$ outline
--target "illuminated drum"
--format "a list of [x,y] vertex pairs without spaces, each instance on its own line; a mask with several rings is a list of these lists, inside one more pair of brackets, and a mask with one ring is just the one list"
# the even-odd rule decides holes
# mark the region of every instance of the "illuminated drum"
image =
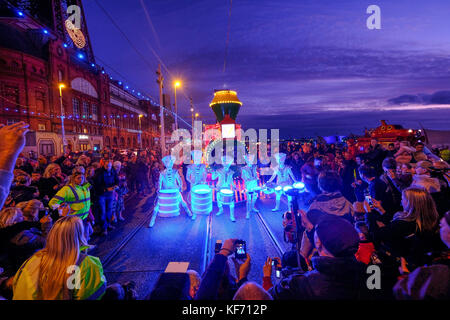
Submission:
[[213,207],[212,194],[212,189],[207,185],[197,185],[192,187],[191,192],[191,205],[192,213],[199,215],[203,214],[207,215],[211,212]]
[[179,190],[175,189],[166,189],[158,191],[158,202],[159,210],[158,217],[174,217],[180,215],[180,207],[179,209],[180,201],[181,196]]
[[223,204],[227,205],[234,204],[234,192],[230,189],[222,189],[219,191],[220,195],[220,199],[222,203]]

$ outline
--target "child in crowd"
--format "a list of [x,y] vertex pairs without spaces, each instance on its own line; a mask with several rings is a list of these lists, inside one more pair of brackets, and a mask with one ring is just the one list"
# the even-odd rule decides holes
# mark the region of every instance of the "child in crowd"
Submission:
[[373,253],[375,252],[375,248],[373,242],[368,239],[370,239],[368,227],[366,223],[362,221],[355,222],[355,228],[358,233],[359,239],[360,239],[358,251],[356,252],[355,256],[357,260],[367,265],[371,262]]

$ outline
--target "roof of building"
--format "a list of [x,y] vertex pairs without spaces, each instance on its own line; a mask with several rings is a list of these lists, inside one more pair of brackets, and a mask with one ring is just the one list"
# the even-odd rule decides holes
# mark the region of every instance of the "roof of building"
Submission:
[[21,31],[17,29],[12,26],[6,24],[0,23],[0,47],[11,49],[43,59],[48,59],[48,45],[49,41],[47,40],[45,35],[36,30]]

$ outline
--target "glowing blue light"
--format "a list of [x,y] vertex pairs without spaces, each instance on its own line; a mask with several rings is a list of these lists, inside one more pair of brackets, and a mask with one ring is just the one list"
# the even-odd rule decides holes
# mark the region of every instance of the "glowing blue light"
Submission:
[[275,191],[281,191],[282,189],[282,187],[281,186],[277,186],[276,188],[275,186]]
[[293,187],[296,189],[303,189],[305,188],[305,184],[302,182],[297,182],[293,184]]
[[129,86],[126,86],[125,89],[129,89]]
[[64,48],[68,48],[68,44],[64,43],[63,46]]
[[25,16],[24,15],[24,13],[20,11],[18,11],[17,14],[21,17]]
[[179,213],[180,210],[179,209],[167,211],[165,210],[161,210],[160,208],[159,213],[164,215],[165,214],[175,214]]
[[93,67],[95,67],[95,64],[93,63],[90,65]]
[[121,85],[122,85],[122,82],[119,81],[118,84]]
[[283,189],[284,192],[289,192],[287,191],[294,189],[290,186],[285,186]]
[[45,29],[43,31],[44,34],[49,34],[49,31]]
[[105,71],[103,69],[102,74],[105,74]]
[[81,53],[80,53],[76,55],[78,56],[77,57],[82,60],[85,58],[85,55]]

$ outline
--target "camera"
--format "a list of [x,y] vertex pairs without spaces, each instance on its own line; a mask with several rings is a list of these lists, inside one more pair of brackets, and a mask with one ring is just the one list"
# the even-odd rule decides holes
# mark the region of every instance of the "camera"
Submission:
[[372,197],[368,195],[366,196],[365,197],[365,198],[368,203],[370,208],[372,209],[374,208],[372,200]]
[[215,244],[215,254],[218,254],[220,251],[222,247],[222,240],[217,240]]
[[246,259],[247,254],[246,247],[246,242],[243,240],[237,240],[235,243],[236,247],[235,248],[235,258],[238,259]]

